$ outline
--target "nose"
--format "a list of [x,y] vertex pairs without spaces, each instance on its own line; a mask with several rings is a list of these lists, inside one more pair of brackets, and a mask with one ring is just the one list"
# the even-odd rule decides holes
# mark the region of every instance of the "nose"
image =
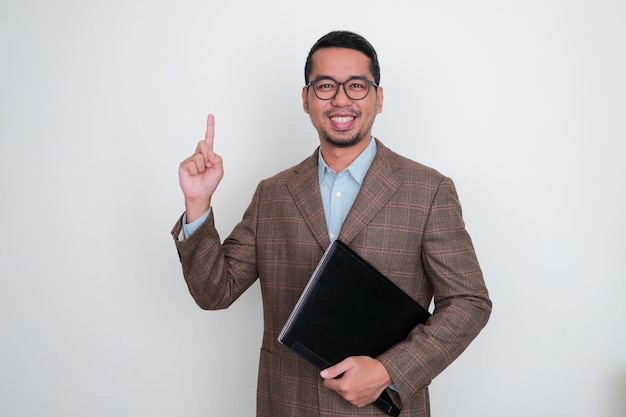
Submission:
[[345,88],[345,84],[341,83],[338,86],[338,91],[334,98],[332,100],[333,105],[340,107],[345,103],[351,103],[353,99],[351,99],[347,96]]

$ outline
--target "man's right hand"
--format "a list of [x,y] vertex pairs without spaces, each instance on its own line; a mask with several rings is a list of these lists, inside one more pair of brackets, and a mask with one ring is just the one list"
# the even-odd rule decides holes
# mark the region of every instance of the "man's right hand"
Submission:
[[223,169],[222,158],[213,151],[215,121],[213,115],[209,114],[207,120],[207,125],[205,139],[199,142],[193,155],[181,162],[179,169],[179,182],[185,198],[185,204],[188,224],[192,222],[204,214],[211,207],[211,198],[223,176]]

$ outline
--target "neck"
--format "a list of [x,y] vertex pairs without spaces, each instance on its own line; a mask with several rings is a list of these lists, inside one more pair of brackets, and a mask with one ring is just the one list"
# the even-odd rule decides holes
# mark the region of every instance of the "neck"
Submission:
[[342,171],[350,165],[367,147],[372,139],[370,135],[367,140],[362,140],[352,146],[344,147],[340,147],[332,144],[326,141],[321,141],[321,152],[325,162],[331,168],[338,173]]

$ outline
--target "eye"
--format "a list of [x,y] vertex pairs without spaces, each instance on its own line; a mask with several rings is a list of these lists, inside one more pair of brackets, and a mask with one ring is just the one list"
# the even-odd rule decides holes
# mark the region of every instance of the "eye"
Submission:
[[348,86],[351,90],[362,90],[367,89],[367,83],[364,81],[358,80],[354,80],[353,82],[352,80]]
[[329,79],[321,79],[316,82],[315,83],[315,89],[319,91],[328,91],[335,90],[337,85],[336,84],[333,80]]

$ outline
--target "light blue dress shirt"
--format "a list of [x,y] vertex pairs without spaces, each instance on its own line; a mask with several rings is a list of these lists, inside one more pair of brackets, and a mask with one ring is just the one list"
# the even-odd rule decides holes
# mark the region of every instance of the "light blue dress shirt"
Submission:
[[338,173],[329,167],[324,160],[320,149],[320,155],[318,159],[318,171],[321,195],[329,234],[330,242],[334,241],[339,235],[344,221],[354,202],[362,184],[364,178],[375,156],[377,149],[375,140],[372,138],[367,148],[346,168]]
[[[368,146],[349,166],[339,173],[330,168],[324,160],[320,150],[318,161],[318,172],[320,188],[330,241],[334,241],[339,235],[343,223],[356,198],[366,174],[377,152],[376,141],[372,137]],[[205,214],[191,223],[187,225],[186,212],[183,216],[183,238],[187,238],[192,235],[207,218],[210,212],[210,208]]]

